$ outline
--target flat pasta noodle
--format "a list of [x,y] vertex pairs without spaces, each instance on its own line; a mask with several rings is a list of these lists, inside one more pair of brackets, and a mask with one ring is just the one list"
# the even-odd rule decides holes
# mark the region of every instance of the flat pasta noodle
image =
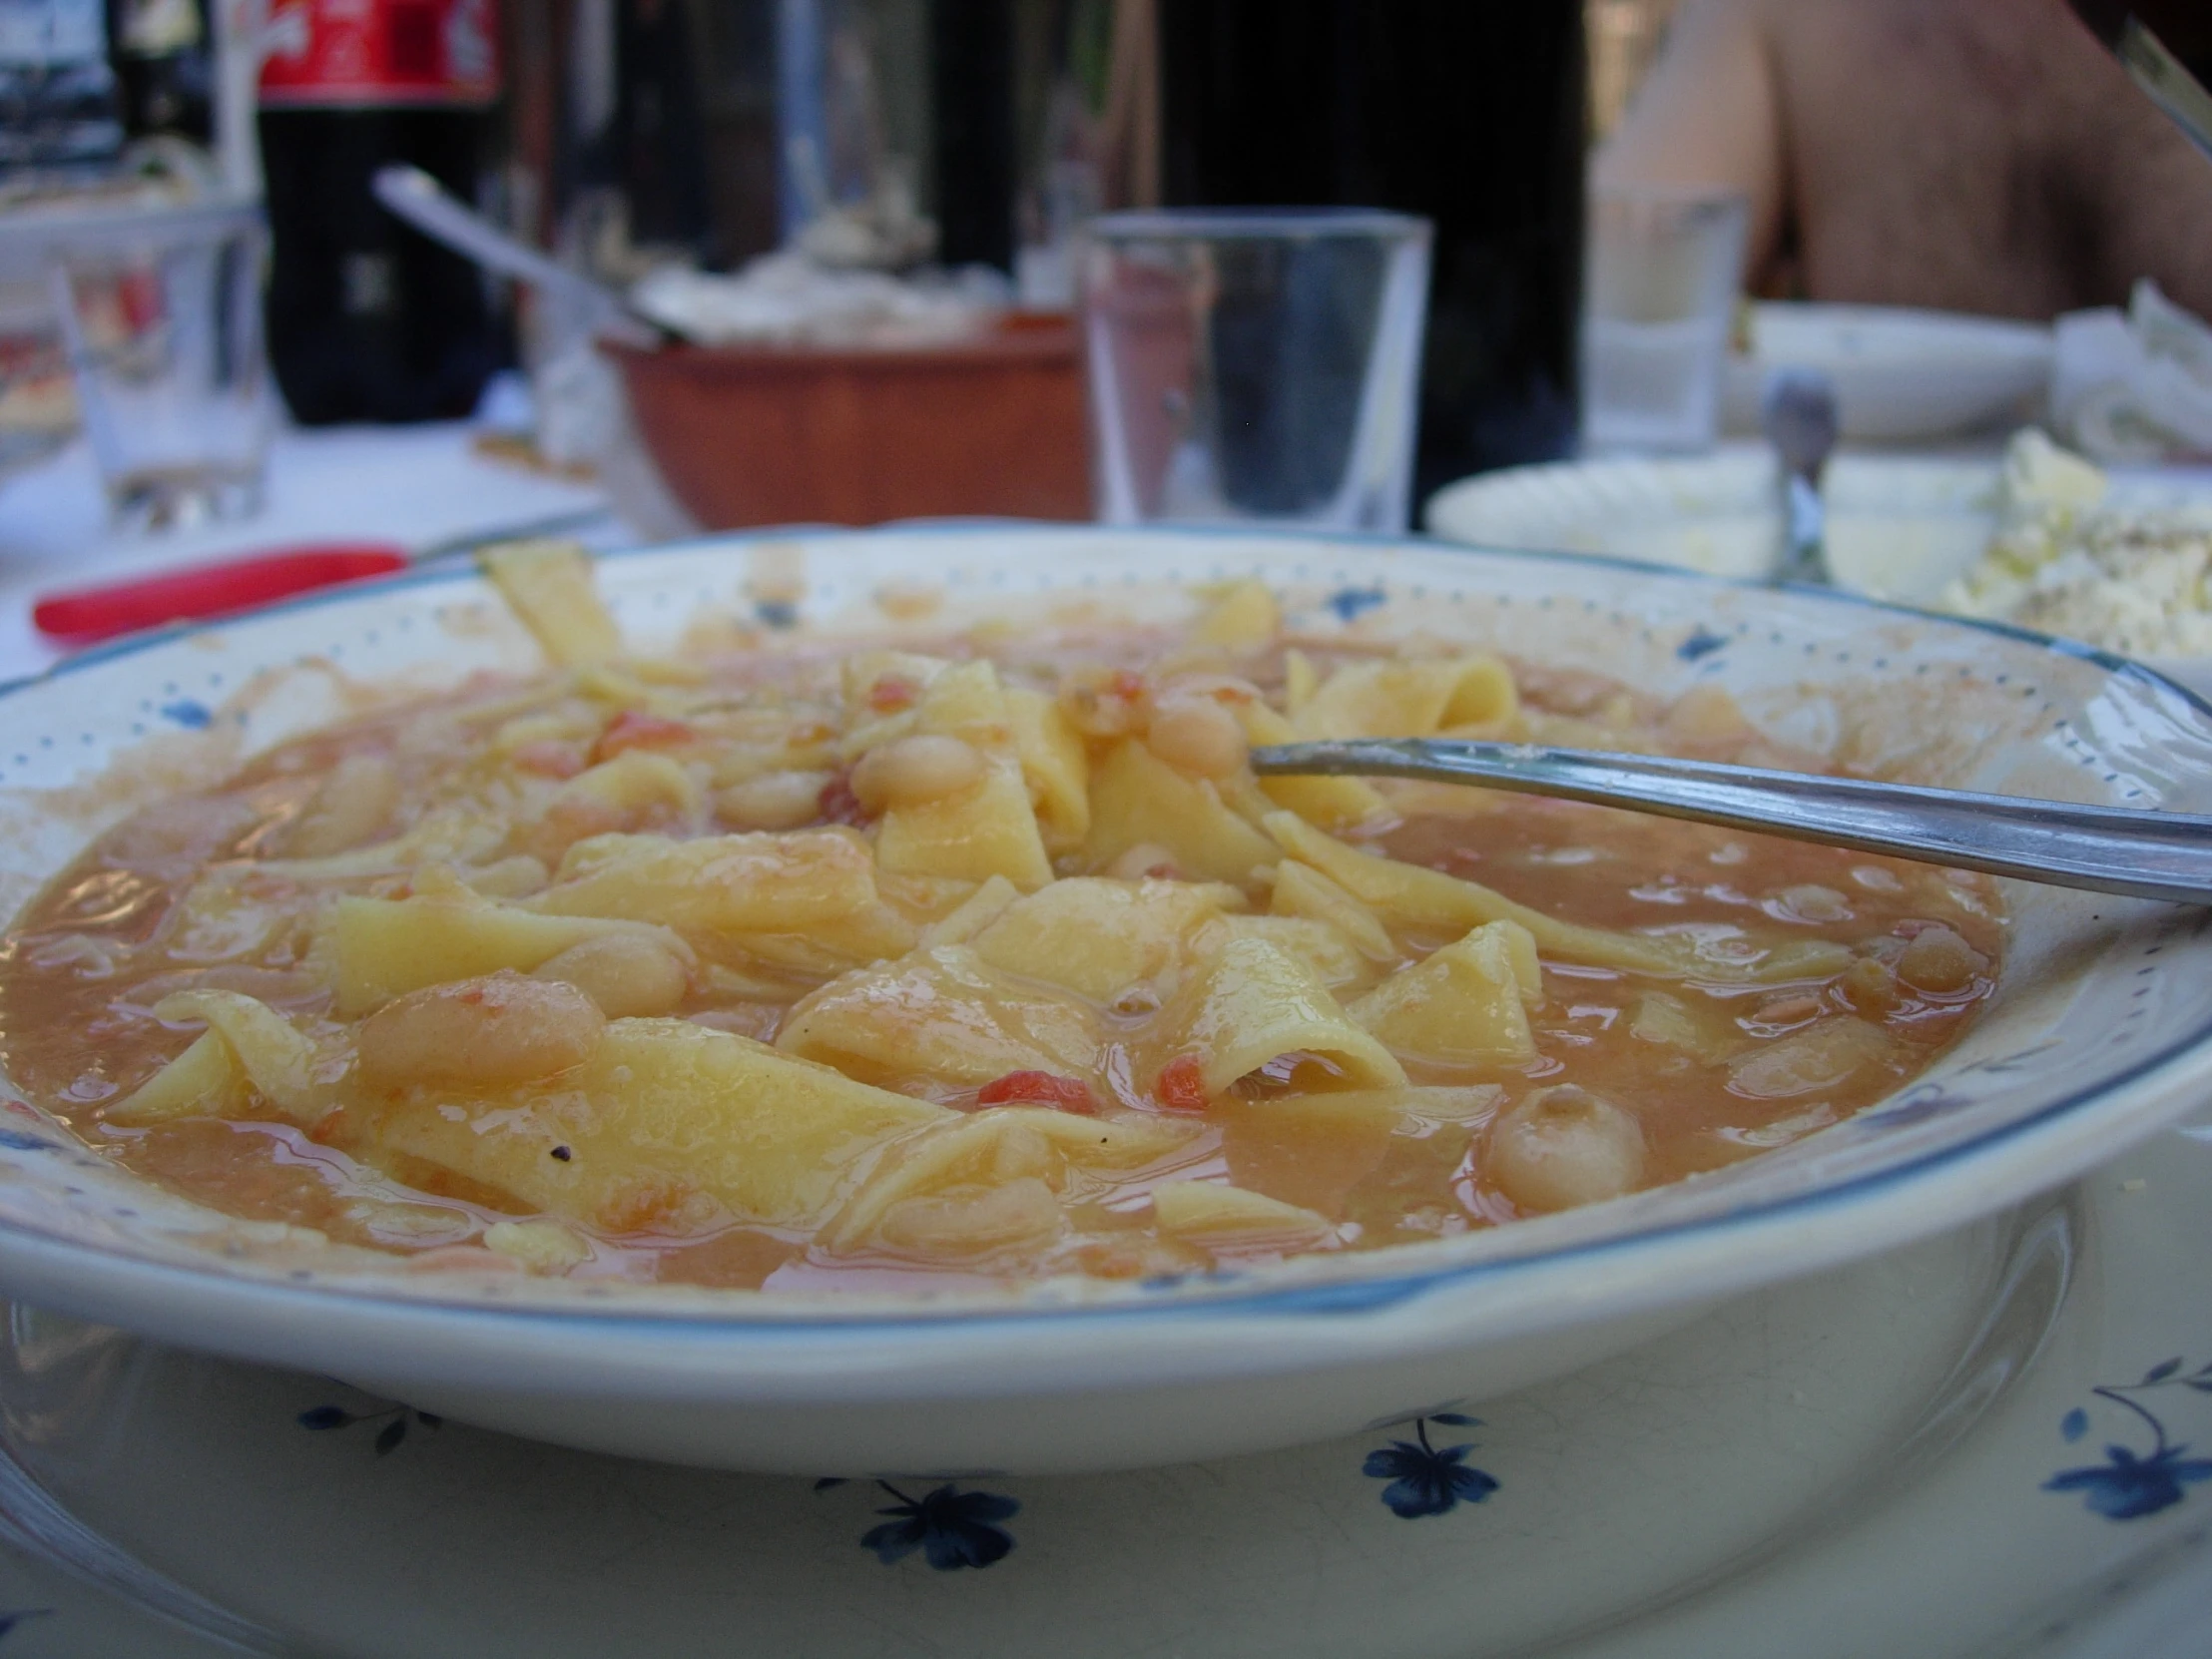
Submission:
[[1373,661],[1340,666],[1301,706],[1291,725],[1296,736],[1305,740],[1431,737],[1445,730],[1503,736],[1519,709],[1511,671],[1496,658],[1484,655],[1431,661]]
[[1376,977],[1375,962],[1364,956],[1339,927],[1330,922],[1307,917],[1270,915],[1238,915],[1224,917],[1220,927],[1228,936],[1261,938],[1305,961],[1333,993],[1341,995],[1367,987]]
[[873,1236],[898,1204],[963,1184],[1022,1177],[1040,1180],[1057,1193],[1084,1171],[1126,1170],[1152,1164],[1189,1146],[1198,1133],[1189,1126],[1129,1119],[1101,1120],[1032,1107],[989,1107],[902,1141],[890,1151],[826,1232],[831,1245],[859,1243]]
[[554,664],[573,667],[601,663],[620,655],[622,643],[618,627],[598,599],[589,559],[577,544],[553,541],[532,540],[503,543],[483,550],[477,558],[486,575]]
[[314,1043],[277,1012],[253,997],[232,991],[198,990],[172,994],[155,1005],[155,1016],[168,1022],[202,1020],[227,1049],[241,1074],[257,1095],[281,1114],[305,1123],[320,1118],[330,1101],[317,1076],[318,1055]]
[[1534,941],[1525,928],[1511,920],[1488,922],[1382,981],[1347,1012],[1394,1053],[1449,1066],[1525,1066],[1538,1054],[1525,1005],[1541,996]]
[[106,1121],[129,1128],[181,1117],[236,1115],[247,1110],[246,1076],[229,1042],[212,1030],[201,1035],[139,1087],[107,1110]]
[[589,837],[570,847],[548,888],[525,901],[529,908],[548,915],[637,920],[667,926],[684,935],[787,933],[837,922],[869,909],[876,902],[875,863],[865,842],[847,832],[826,828],[782,833],[744,833],[676,839],[664,835],[611,833]]
[[554,1078],[487,1098],[430,1088],[356,1102],[355,1110],[377,1144],[515,1196],[552,1215],[615,1234],[650,1228],[693,1233],[735,1221],[800,1228],[822,1225],[855,1183],[863,1157],[894,1138],[953,1117],[943,1108],[875,1088],[742,1036],[672,1019],[614,1020],[585,1064]]
[[1016,740],[1014,717],[991,663],[979,661],[952,665],[937,675],[922,694],[913,729],[918,733],[960,740],[984,757],[984,776],[964,790],[886,811],[879,827],[874,855],[884,870],[899,873],[955,876],[980,881],[997,874],[1024,891],[1043,886],[1053,878]]
[[1094,1078],[1104,1062],[1104,1034],[1096,1012],[1077,998],[1041,983],[1024,982],[988,967],[968,946],[938,946],[836,979],[794,1007],[777,1041],[786,1052],[878,1076],[903,1075],[957,1090],[981,1085],[1007,1074],[1028,1069]]
[[1090,830],[1089,759],[1080,735],[1059,702],[1034,689],[1017,687],[1006,690],[1007,707],[1023,778],[1031,799],[1040,837],[1047,852],[1064,853],[1081,847]]
[[1131,986],[1168,979],[1186,964],[1203,924],[1245,904],[1242,893],[1234,887],[1157,880],[1125,881],[1091,877],[1065,878],[1009,905],[973,938],[976,957],[992,968],[1064,988],[1095,1003],[1108,1004]]
[[1293,814],[1270,815],[1266,827],[1283,848],[1327,873],[1362,900],[1403,920],[1447,926],[1470,926],[1508,920],[1524,928],[1544,951],[1570,961],[1662,978],[1725,981],[1783,981],[1832,975],[1848,964],[1849,952],[1821,941],[1789,940],[1739,959],[1701,950],[1698,939],[1680,934],[1636,934],[1589,927],[1549,916],[1478,883],[1356,849],[1319,832]]
[[1151,1190],[1158,1225],[1173,1235],[1222,1241],[1234,1239],[1252,1245],[1311,1246],[1334,1231],[1326,1216],[1260,1193],[1221,1183],[1191,1180],[1162,1183]]
[[[1349,829],[1389,817],[1389,805],[1375,787],[1354,777],[1271,777],[1257,780],[1258,789],[1276,807],[1287,809],[1328,830]],[[1239,705],[1235,710],[1249,743],[1255,746],[1286,744],[1299,741],[1302,735],[1289,717],[1257,700]]]
[[655,923],[599,916],[550,914],[488,899],[455,881],[445,889],[396,899],[344,893],[334,899],[317,924],[316,955],[333,981],[336,1012],[348,1016],[364,1013],[396,997],[425,986],[482,976],[504,969],[528,972],[584,941],[622,933],[657,940],[689,955],[675,931]]
[[1223,803],[1219,790],[1207,780],[1187,778],[1132,738],[1113,746],[1096,767],[1091,784],[1092,821],[1083,855],[1091,867],[1105,867],[1137,846],[1157,846],[1169,855],[1180,875],[1199,880],[1245,883],[1256,869],[1272,865],[1281,854],[1269,837]]
[[1268,938],[1234,935],[1226,939],[1186,995],[1186,1004],[1166,1046],[1174,1055],[1195,1054],[1208,1094],[1224,1094],[1240,1079],[1290,1055],[1310,1055],[1326,1064],[1347,1087],[1399,1085],[1407,1081],[1401,1065],[1381,1043],[1348,1016],[1312,964]]

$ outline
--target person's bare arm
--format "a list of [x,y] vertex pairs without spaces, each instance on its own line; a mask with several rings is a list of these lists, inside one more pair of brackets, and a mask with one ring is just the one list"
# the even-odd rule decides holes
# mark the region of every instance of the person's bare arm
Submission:
[[2127,101],[2112,111],[2114,133],[2095,158],[2087,187],[2103,208],[2099,285],[2116,297],[2138,277],[2151,276],[2171,299],[2212,320],[2212,161],[2196,150],[2139,90],[2118,76],[2117,98]]
[[1751,209],[1746,258],[1747,281],[1766,272],[1783,238],[1787,169],[1776,85],[1759,0],[1687,0],[1671,24],[1667,43],[1627,114],[1593,159],[1592,180],[1595,185],[1719,186],[1744,192]]

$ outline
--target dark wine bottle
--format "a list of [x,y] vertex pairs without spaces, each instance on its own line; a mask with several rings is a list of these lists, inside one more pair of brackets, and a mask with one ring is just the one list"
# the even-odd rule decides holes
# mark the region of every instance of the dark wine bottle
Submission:
[[1014,257],[1016,164],[1013,0],[933,0],[928,13],[936,209],[939,231],[938,258],[947,265],[983,264],[1011,272]]
[[213,137],[214,55],[206,0],[108,0],[108,29],[125,130],[131,139],[165,136],[185,139],[206,146]]
[[1171,0],[1161,6],[1165,200],[1176,206],[1366,206],[1419,213],[1435,224],[1415,480],[1416,498],[1469,471],[1558,457],[1570,449],[1576,431],[1574,349],[1583,208],[1584,60],[1581,0],[1522,0],[1508,6],[1437,0]]
[[304,424],[454,418],[471,411],[489,375],[512,359],[511,347],[476,268],[399,223],[374,200],[370,182],[378,168],[398,162],[418,167],[465,200],[475,198],[491,141],[500,82],[492,0],[285,0],[272,14],[273,51],[263,74],[260,125],[274,255],[266,310],[271,364],[292,415]]

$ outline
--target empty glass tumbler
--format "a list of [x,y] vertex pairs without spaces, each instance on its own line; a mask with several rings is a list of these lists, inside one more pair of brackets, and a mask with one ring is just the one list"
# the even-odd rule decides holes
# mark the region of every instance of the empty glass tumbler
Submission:
[[1086,226],[1079,267],[1091,405],[1096,517],[1107,523],[1255,521],[1352,530],[1397,531],[1407,522],[1430,238],[1426,220],[1383,212],[1316,209],[1146,212],[1102,216]]
[[1688,451],[1711,447],[1718,432],[1721,375],[1740,280],[1748,218],[1746,198],[1731,192],[1600,186],[1590,196],[1581,340],[1582,445],[1591,452]]
[[249,514],[260,506],[274,411],[264,349],[261,294],[268,236],[257,208],[205,206],[87,216],[53,224],[45,232],[52,292],[78,388],[83,423],[116,518],[130,527],[157,528]]

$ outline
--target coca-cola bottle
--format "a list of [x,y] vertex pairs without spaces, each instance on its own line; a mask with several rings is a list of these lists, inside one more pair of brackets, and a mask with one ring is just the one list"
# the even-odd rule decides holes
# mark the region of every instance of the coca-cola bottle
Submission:
[[373,198],[370,182],[378,168],[400,162],[420,168],[456,194],[472,200],[492,142],[500,81],[495,0],[276,0],[270,21],[271,48],[262,78],[260,125],[273,244],[267,331],[273,369],[294,417],[304,423],[455,418],[472,409],[488,375],[511,359],[506,330],[475,268],[394,220]]

